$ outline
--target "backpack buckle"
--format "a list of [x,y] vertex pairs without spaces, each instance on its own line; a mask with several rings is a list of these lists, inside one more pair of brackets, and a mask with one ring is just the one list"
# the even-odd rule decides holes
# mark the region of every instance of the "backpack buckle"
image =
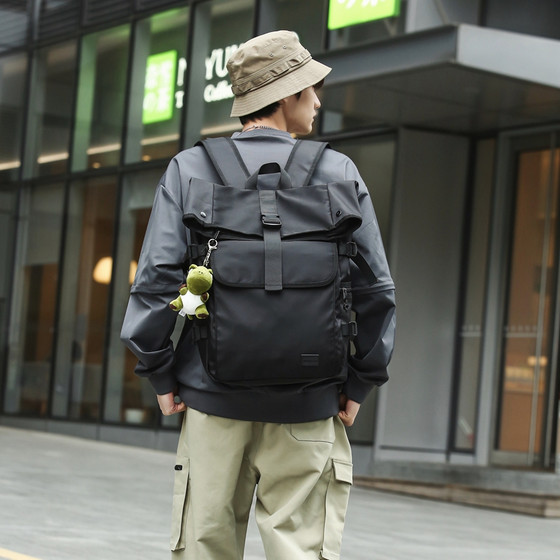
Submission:
[[350,321],[350,322],[342,325],[342,332],[343,336],[348,337],[351,339],[355,338],[357,335],[357,323],[354,321]]
[[347,242],[346,245],[346,256],[350,257],[351,258],[356,257],[358,253],[357,244],[354,242]]
[[280,228],[282,225],[282,223],[279,216],[278,215],[266,214],[262,214],[261,219],[262,219],[262,223],[264,226],[271,227]]

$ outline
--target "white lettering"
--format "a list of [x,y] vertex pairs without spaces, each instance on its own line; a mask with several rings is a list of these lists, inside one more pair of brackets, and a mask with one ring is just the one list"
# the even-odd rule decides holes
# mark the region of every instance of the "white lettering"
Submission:
[[184,83],[184,78],[187,67],[187,62],[185,58],[181,57],[178,61],[177,81],[176,84],[179,87],[183,87]]
[[206,57],[205,62],[206,72],[205,76],[206,80],[211,80],[213,77],[213,68],[216,55],[216,50],[213,50],[210,57]]
[[179,91],[175,92],[175,105],[177,109],[181,109],[183,106],[184,95],[184,91]]
[[227,80],[222,80],[215,85],[209,84],[205,87],[204,92],[204,100],[208,103],[225,100],[233,97],[230,84]]
[[227,61],[231,56],[239,47],[235,44],[228,46],[224,49],[220,48],[212,50],[210,56],[205,58],[205,66],[206,70],[205,74],[205,78],[208,82],[214,78],[214,74],[220,78],[224,78],[228,75],[227,68]]

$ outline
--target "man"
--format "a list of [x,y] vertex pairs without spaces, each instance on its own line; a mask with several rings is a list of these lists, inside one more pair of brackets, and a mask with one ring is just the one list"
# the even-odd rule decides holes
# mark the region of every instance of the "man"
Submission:
[[[268,560],[338,560],[352,472],[351,453],[344,426],[352,426],[362,402],[372,387],[387,381],[386,368],[392,352],[394,329],[394,292],[371,200],[357,169],[347,157],[328,148],[320,158],[310,184],[349,179],[358,183],[362,224],[352,237],[372,275],[363,275],[360,267],[352,266],[353,307],[357,316],[358,332],[345,383],[321,383],[300,387],[235,387],[215,382],[207,374],[195,345],[185,333],[175,350],[169,340],[177,316],[166,307],[183,281],[182,263],[192,235],[183,224],[183,205],[191,177],[220,183],[216,172],[203,148],[198,146],[178,154],[170,164],[158,188],[121,336],[138,358],[137,374],[148,377],[154,387],[164,416],[186,411],[178,447],[173,510],[172,556],[176,559],[203,560],[242,560],[248,517],[256,490],[255,514]],[[320,105],[316,92],[331,69],[312,59],[293,32],[279,31],[254,38],[240,47],[227,62],[235,98],[231,115],[240,118],[244,130],[231,136],[250,174],[272,160],[285,166],[295,142],[291,134],[308,135]]]

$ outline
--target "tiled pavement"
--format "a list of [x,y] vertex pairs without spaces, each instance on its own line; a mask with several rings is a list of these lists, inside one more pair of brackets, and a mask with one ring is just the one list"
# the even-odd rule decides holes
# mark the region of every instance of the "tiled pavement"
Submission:
[[[174,457],[169,453],[0,426],[0,560],[169,560],[167,549]],[[557,560],[560,556],[560,519],[545,519],[388,494],[354,487],[352,491],[341,560]],[[265,560],[256,527],[252,519],[247,542],[246,560]]]

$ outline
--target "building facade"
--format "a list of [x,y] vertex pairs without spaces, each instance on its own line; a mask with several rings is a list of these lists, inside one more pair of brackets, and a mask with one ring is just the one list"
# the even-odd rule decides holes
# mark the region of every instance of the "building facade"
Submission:
[[203,136],[228,135],[241,127],[229,114],[232,96],[224,63],[237,46],[254,35],[280,28],[295,30],[316,58],[334,68],[322,92],[322,113],[313,135],[350,156],[360,169],[372,195],[397,288],[398,334],[389,383],[369,396],[351,433],[358,473],[389,474],[410,463],[517,469],[560,477],[559,415],[560,251],[560,64],[560,4],[554,0],[379,0],[368,2],[345,0],[26,0],[0,0],[0,280],[0,423],[170,449],[177,438],[178,418],[160,416],[151,387],[133,373],[135,360],[119,341],[120,328],[156,185],[171,157]]

